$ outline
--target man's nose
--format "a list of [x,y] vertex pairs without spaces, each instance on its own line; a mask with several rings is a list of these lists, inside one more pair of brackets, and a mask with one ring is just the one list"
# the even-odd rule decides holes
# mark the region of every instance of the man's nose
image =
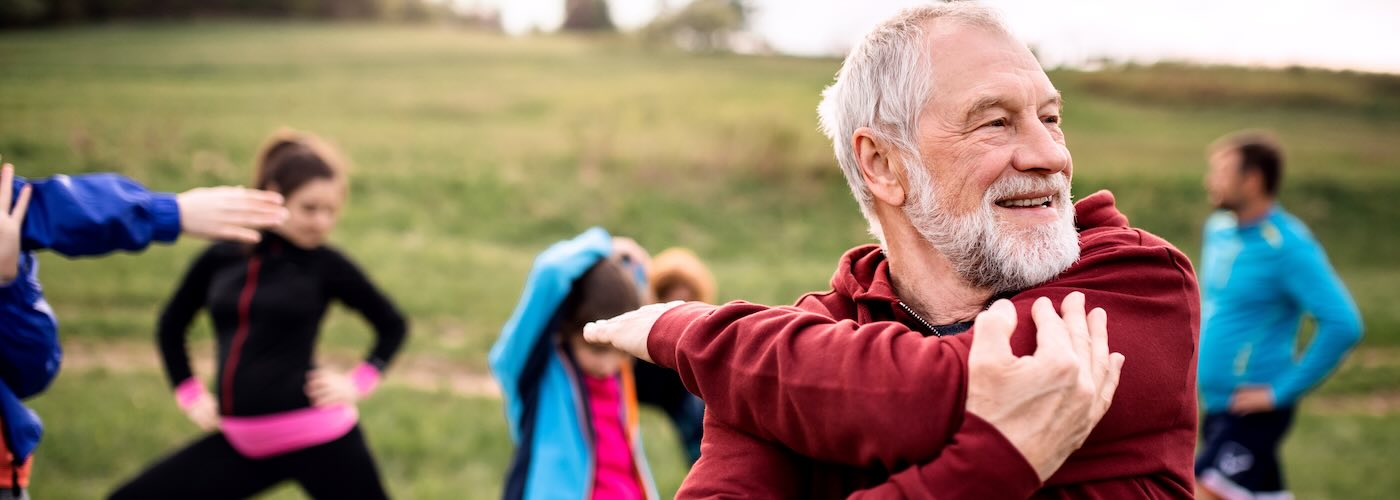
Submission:
[[1037,116],[1029,118],[1032,122],[1021,128],[1021,132],[1016,135],[1018,144],[1016,152],[1013,158],[1013,167],[1021,171],[1037,171],[1042,174],[1052,174],[1059,173],[1069,168],[1070,162],[1070,156],[1065,146],[1059,141],[1055,137],[1043,122]]

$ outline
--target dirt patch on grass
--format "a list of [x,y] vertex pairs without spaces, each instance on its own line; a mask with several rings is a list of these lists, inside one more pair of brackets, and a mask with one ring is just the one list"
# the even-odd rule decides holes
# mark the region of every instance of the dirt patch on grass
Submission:
[[[429,392],[447,392],[463,396],[484,397],[500,397],[500,388],[489,374],[469,370],[449,360],[419,353],[405,353],[395,360],[384,380],[384,384]],[[160,372],[162,368],[155,346],[145,343],[126,341],[69,341],[64,344],[65,353],[62,370],[68,372],[102,371],[121,374],[127,373]],[[189,350],[195,373],[203,380],[209,380],[213,377],[212,345],[208,342],[191,343]],[[318,355],[318,364],[348,371],[360,360],[349,353],[324,352]]]
[[1305,411],[1312,414],[1336,416],[1343,415],[1392,416],[1400,415],[1400,389],[1378,393],[1345,395],[1326,395],[1304,398],[1302,404]]

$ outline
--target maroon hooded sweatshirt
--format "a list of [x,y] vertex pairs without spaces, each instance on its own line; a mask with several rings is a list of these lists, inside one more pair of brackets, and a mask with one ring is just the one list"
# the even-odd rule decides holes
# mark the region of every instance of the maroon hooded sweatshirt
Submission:
[[942,337],[903,310],[890,279],[888,262],[878,247],[869,244],[846,252],[832,280],[832,291],[805,295],[792,307],[769,307],[736,301],[720,307],[691,302],[665,313],[651,330],[647,346],[655,363],[678,371],[686,386],[708,403],[701,457],[686,480],[678,497],[895,498],[1190,498],[1193,494],[1193,455],[1196,436],[1195,361],[1199,324],[1199,293],[1189,259],[1163,239],[1130,226],[1104,190],[1075,204],[1081,259],[1051,282],[1010,295],[1020,317],[1011,341],[1014,354],[1028,355],[1035,350],[1035,327],[1030,315],[1031,303],[1041,295],[1058,302],[1071,291],[1084,292],[1087,306],[1108,311],[1109,348],[1127,357],[1112,406],[1081,448],[1044,484],[1023,457],[993,426],[964,410],[968,354],[973,331]]

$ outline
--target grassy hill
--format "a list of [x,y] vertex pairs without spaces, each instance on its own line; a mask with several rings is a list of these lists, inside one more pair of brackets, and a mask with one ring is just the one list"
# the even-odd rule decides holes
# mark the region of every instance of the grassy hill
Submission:
[[[623,39],[561,37],[518,39],[444,29],[341,25],[211,23],[187,25],[125,25],[0,34],[0,153],[28,176],[113,170],[141,179],[157,190],[252,182],[251,157],[262,138],[280,125],[315,131],[340,144],[354,164],[352,199],[334,242],[359,260],[413,318],[408,365],[440,367],[441,375],[482,373],[486,352],[517,298],[532,257],[550,243],[597,224],[656,249],[689,245],[714,267],[722,298],[786,304],[805,291],[823,288],[841,251],[870,239],[814,117],[818,95],[838,68],[838,60],[774,57],[698,56],[641,48]],[[1361,306],[1368,331],[1359,355],[1321,390],[1325,403],[1306,405],[1288,455],[1295,488],[1301,498],[1379,497],[1400,487],[1388,468],[1400,458],[1400,308],[1400,235],[1395,226],[1400,210],[1400,78],[1303,70],[1272,71],[1163,65],[1096,72],[1054,71],[1050,76],[1066,97],[1065,126],[1076,169],[1076,194],[1110,188],[1134,223],[1197,255],[1201,222],[1208,211],[1201,189],[1204,145],[1225,132],[1247,127],[1275,129],[1290,149],[1282,202],[1315,230]],[[140,254],[87,261],[45,257],[42,276],[70,347],[135,353],[108,364],[71,360],[52,392],[34,401],[50,428],[35,475],[35,493],[44,498],[95,498],[159,454],[196,435],[170,402],[150,342],[156,311],[202,243],[186,241]],[[494,497],[510,451],[498,402],[488,396],[399,381],[389,387],[361,412],[394,494],[407,498]],[[356,317],[337,312],[326,328],[327,355],[349,359],[366,348],[370,332]],[[685,471],[666,428],[648,422],[652,458],[665,491],[673,491]],[[191,335],[208,339],[203,323]]]

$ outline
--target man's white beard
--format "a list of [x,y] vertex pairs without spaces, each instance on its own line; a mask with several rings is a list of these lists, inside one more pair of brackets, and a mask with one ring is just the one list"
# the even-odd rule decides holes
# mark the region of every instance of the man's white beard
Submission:
[[[925,186],[912,193],[910,202],[905,205],[904,212],[921,235],[946,257],[959,275],[973,286],[992,290],[996,293],[1024,290],[1048,281],[1061,273],[1079,258],[1078,234],[1075,228],[1068,176],[1062,175],[1013,174],[1000,179],[988,189],[978,210],[966,215],[952,215],[935,200],[933,184],[912,179],[911,186]],[[1053,189],[1052,206],[1059,216],[1054,223],[1034,226],[1029,228],[998,220],[994,203],[999,199]]]

